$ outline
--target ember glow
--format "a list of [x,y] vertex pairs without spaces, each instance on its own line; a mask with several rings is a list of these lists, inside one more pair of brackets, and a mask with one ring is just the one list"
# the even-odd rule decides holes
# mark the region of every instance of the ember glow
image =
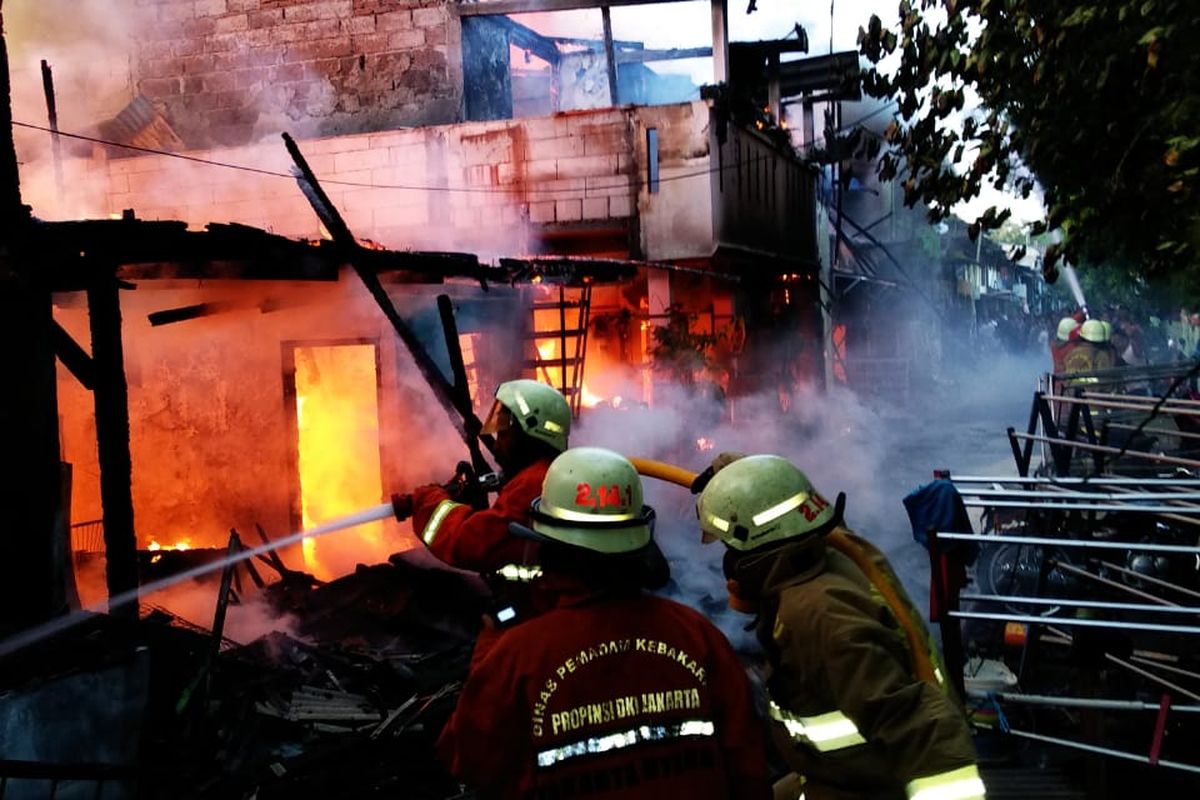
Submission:
[[185,551],[191,549],[191,544],[189,539],[183,539],[171,544],[163,545],[153,539],[149,543],[147,550],[151,551],[170,550]]
[[[383,495],[381,478],[376,360],[375,346],[368,344],[295,347],[295,380],[302,524],[305,530],[377,503]],[[388,556],[382,522],[374,522],[325,540],[305,539],[302,544],[305,570],[326,581],[351,571],[357,563],[378,563]]]

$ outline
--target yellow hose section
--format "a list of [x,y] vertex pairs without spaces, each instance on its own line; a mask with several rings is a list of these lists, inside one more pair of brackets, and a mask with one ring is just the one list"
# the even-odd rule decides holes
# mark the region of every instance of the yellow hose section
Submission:
[[[935,686],[940,686],[928,653],[928,645],[923,631],[919,630],[906,603],[901,599],[890,579],[855,543],[839,531],[833,531],[825,536],[826,543],[850,558],[880,593],[897,621],[903,629],[912,655],[914,670],[918,678]],[[690,489],[698,473],[664,462],[640,458],[629,458],[640,475],[676,484]]]
[[929,644],[923,630],[918,628],[908,605],[900,597],[892,581],[869,556],[841,531],[833,530],[825,536],[826,543],[851,559],[883,597],[894,617],[904,631],[912,658],[914,671],[919,679],[939,688],[940,684],[928,652]]
[[657,479],[676,484],[690,489],[698,474],[677,466],[663,462],[640,458],[629,458],[640,475]]

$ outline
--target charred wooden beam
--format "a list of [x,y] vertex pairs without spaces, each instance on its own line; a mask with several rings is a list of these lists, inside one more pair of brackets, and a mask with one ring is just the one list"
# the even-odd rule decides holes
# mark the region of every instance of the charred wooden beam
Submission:
[[5,377],[7,391],[0,392],[0,451],[9,465],[5,480],[0,483],[0,507],[5,512],[0,530],[0,630],[15,631],[43,621],[63,610],[61,565],[56,563],[54,541],[56,528],[64,522],[61,494],[57,407],[57,379],[52,334],[53,317],[50,290],[40,271],[32,269],[28,241],[30,217],[21,197],[18,166],[12,134],[11,91],[2,19],[0,15],[0,367]]
[[52,132],[51,137],[52,156],[56,182],[56,187],[61,197],[64,190],[63,174],[61,156],[61,142],[58,133],[58,119],[52,69],[47,61],[42,59],[41,66],[44,93],[47,107],[48,125]]
[[422,375],[431,388],[470,451],[473,465],[478,472],[490,472],[491,468],[478,446],[481,441],[494,455],[494,443],[491,437],[478,434],[483,427],[472,407],[459,396],[408,325],[399,314],[376,274],[361,267],[358,257],[362,250],[352,233],[320,185],[294,140],[289,134],[284,133],[283,137],[289,153],[295,162],[297,183],[352,267],[392,325]]
[[91,390],[95,388],[95,367],[91,357],[57,321],[52,321],[52,333],[55,353],[60,361],[85,388]]
[[[230,562],[225,565],[222,573],[214,616],[209,656],[209,667],[211,675],[211,666],[215,661],[220,650],[231,589],[237,563]],[[231,529],[226,556],[231,557],[238,555],[243,549],[236,529]]]
[[713,52],[712,47],[696,47],[692,48],[650,49],[626,50],[619,50],[616,55],[616,64],[638,63],[708,57],[712,56]]
[[[95,376],[94,397],[100,476],[100,492],[103,511],[107,586],[110,597],[138,592],[137,552],[131,488],[131,464],[128,392],[124,365],[119,283],[111,271],[109,275],[94,281],[87,291]],[[137,618],[138,604],[134,600],[111,610],[111,613]]]
[[7,49],[4,33],[2,12],[0,12],[0,212],[6,223],[21,213],[22,206],[18,165],[12,133],[12,122],[11,91]]
[[452,302],[448,295],[442,294],[437,297],[438,307],[453,378],[453,387],[458,397],[458,406],[473,407],[457,325]]
[[617,65],[614,52],[610,7],[606,5],[601,8],[606,69],[610,96],[610,105],[619,105],[619,96],[617,78]]
[[201,303],[153,312],[146,316],[152,326],[160,326],[204,317],[250,307],[253,303],[211,302]]

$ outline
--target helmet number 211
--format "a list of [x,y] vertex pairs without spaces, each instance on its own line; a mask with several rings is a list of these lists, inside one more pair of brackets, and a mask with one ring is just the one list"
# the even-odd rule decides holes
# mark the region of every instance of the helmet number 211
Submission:
[[632,488],[628,485],[624,487],[624,500],[622,496],[622,489],[617,485],[592,487],[591,483],[579,482],[576,488],[575,505],[582,507],[600,508],[605,507],[618,507],[632,505]]

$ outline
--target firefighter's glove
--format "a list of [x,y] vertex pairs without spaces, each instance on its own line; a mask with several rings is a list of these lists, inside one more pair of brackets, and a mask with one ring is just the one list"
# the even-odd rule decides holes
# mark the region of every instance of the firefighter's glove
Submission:
[[451,499],[457,502],[469,502],[467,495],[471,493],[477,481],[472,465],[465,461],[459,461],[454,476],[442,486]]
[[412,515],[414,507],[414,499],[412,494],[392,494],[391,501],[394,514],[397,520],[402,522],[408,519]]
[[719,471],[734,461],[743,458],[745,454],[732,451],[728,451],[718,454],[710,465],[694,479],[690,488],[693,494],[700,494],[715,475]]

